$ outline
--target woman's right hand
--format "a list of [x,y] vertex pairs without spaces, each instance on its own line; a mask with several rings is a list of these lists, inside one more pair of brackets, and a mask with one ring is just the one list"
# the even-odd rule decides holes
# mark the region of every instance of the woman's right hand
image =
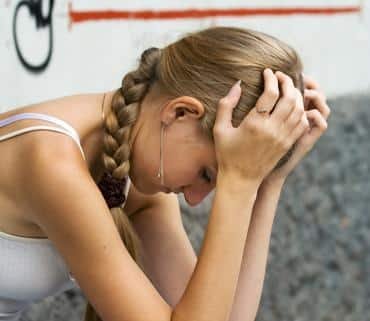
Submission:
[[[218,168],[218,175],[231,175],[235,178],[252,180],[260,184],[277,163],[309,127],[309,123],[305,114],[302,95],[294,86],[292,79],[281,72],[274,73],[269,69],[265,69],[263,73],[264,79],[264,91],[257,101],[256,105],[242,121],[238,127],[233,127],[231,122],[233,109],[240,99],[241,89],[239,82],[235,84],[227,95],[219,101],[216,119],[213,130]],[[257,111],[267,110],[263,113]],[[279,84],[281,89],[279,92]]]

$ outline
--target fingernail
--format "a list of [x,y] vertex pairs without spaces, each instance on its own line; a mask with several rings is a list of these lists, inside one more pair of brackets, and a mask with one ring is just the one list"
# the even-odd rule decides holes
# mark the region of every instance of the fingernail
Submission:
[[233,96],[235,93],[236,95],[236,91],[238,90],[238,87],[241,88],[241,80],[238,80],[232,87],[229,92],[228,95]]

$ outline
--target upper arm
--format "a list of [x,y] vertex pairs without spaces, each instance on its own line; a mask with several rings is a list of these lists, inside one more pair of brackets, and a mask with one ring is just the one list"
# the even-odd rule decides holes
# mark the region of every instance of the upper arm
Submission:
[[[28,205],[37,223],[44,231],[60,252],[79,285],[102,319],[106,321],[166,321],[171,319],[172,308],[165,302],[149,280],[131,257],[120,238],[103,197],[88,171],[76,147],[71,147],[68,153],[53,146],[50,150],[33,159],[28,168],[28,179],[23,186]],[[65,155],[75,153],[73,161]]]
[[141,210],[130,218],[136,231],[140,238],[144,250],[143,260],[144,270],[162,296],[173,307],[178,303],[193,273],[197,260],[196,254],[187,235],[182,222],[181,214],[178,200],[175,194],[170,194],[158,193],[152,200],[152,205]]

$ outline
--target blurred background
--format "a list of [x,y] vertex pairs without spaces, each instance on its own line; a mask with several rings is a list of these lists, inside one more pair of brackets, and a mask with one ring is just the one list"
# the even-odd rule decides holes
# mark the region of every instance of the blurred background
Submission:
[[[0,112],[52,98],[86,92],[98,92],[119,87],[123,75],[134,67],[142,51],[151,46],[161,47],[188,32],[210,26],[223,25],[253,28],[273,35],[292,45],[301,56],[304,64],[304,72],[317,80],[328,98],[331,113],[328,130],[315,147],[288,179],[283,190],[274,224],[263,294],[257,320],[332,321],[370,321],[370,88],[370,1],[332,0],[227,0],[179,0],[125,1],[111,0],[29,1],[1,0],[0,5]],[[22,316],[22,320],[81,320],[85,306],[85,299],[79,288],[31,305]],[[195,249],[199,254],[213,194],[200,205],[192,208],[179,196],[185,228]],[[115,11],[114,18],[108,11]]]

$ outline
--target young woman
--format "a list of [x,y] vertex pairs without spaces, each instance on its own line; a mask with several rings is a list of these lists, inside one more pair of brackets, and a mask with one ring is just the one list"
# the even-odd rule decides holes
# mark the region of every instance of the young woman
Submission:
[[[137,69],[124,76],[121,88],[105,93],[70,96],[11,110],[0,115],[0,148],[2,159],[0,174],[0,320],[16,320],[28,304],[78,285],[90,301],[84,319],[112,321],[254,320],[260,299],[272,224],[281,189],[287,176],[326,130],[329,109],[315,82],[302,75],[302,65],[296,52],[286,44],[270,36],[254,31],[228,27],[215,27],[190,34],[162,49],[152,48],[143,53]],[[215,188],[215,194],[202,247],[197,258],[183,228],[176,193],[183,193],[189,205],[196,205]]]

